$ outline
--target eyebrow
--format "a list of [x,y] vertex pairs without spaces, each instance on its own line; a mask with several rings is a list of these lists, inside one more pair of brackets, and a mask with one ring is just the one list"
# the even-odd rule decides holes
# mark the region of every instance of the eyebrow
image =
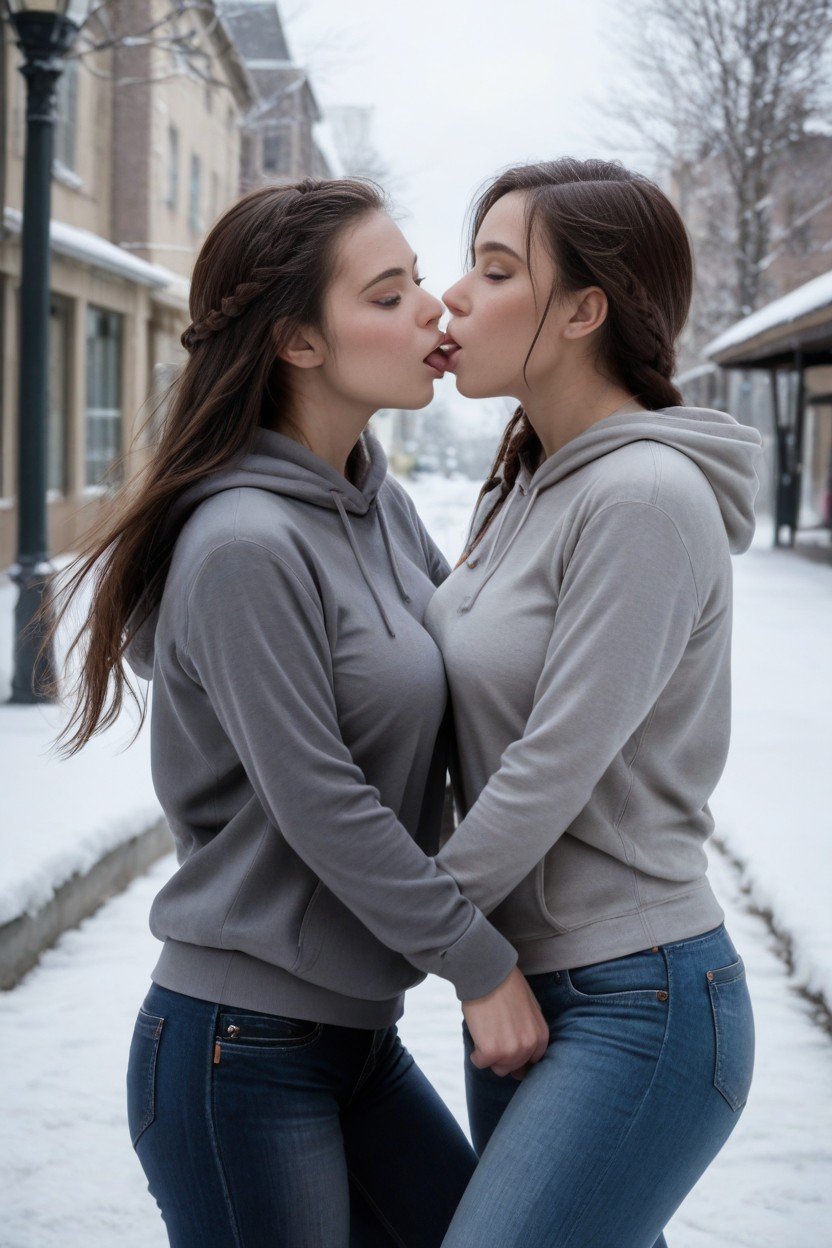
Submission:
[[[406,269],[399,267],[393,267],[382,272],[365,285],[359,293],[363,293],[376,284],[392,277],[401,276],[407,276]],[[417,266],[418,257],[414,253],[413,260],[413,269]]]
[[487,241],[477,246],[475,243],[474,248],[475,253],[497,252],[506,254],[519,261],[525,263],[522,257],[506,244],[496,241]]

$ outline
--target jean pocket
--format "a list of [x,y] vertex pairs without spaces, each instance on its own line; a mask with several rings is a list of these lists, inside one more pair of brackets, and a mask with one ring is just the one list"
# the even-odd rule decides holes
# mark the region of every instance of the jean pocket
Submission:
[[127,1114],[131,1143],[135,1148],[141,1136],[156,1118],[156,1097],[155,1092],[157,1057],[165,1018],[149,1014],[140,1008],[134,1027],[128,1061],[127,1088]]
[[709,970],[706,974],[714,1025],[715,1041],[714,1085],[735,1112],[745,1105],[750,1088],[754,1061],[754,1023],[743,958],[738,957],[736,961],[726,966]]
[[666,1000],[668,986],[667,969],[663,955],[659,952],[641,951],[636,953],[563,971],[563,978],[576,998],[600,1001],[609,1000],[619,1002],[628,997]]
[[215,1038],[231,1047],[259,1051],[295,1049],[311,1044],[322,1034],[324,1024],[311,1020],[257,1012],[222,1009],[218,1015]]

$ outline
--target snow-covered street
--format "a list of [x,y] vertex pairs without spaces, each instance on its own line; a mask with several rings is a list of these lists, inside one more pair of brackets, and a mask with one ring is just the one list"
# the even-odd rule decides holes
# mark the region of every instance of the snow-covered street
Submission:
[[[757,1067],[749,1103],[731,1140],[673,1219],[666,1234],[670,1248],[828,1248],[832,1241],[832,1040],[799,987],[832,996],[832,929],[828,832],[832,795],[828,701],[832,672],[828,641],[832,624],[832,566],[791,552],[771,552],[764,532],[751,551],[735,560],[734,729],[728,766],[712,803],[720,838],[745,867],[743,877],[713,843],[709,847],[713,885],[726,911],[726,925],[747,966],[757,1025]],[[4,1122],[0,1154],[0,1186],[4,1193],[0,1248],[163,1248],[167,1236],[126,1132],[124,1074],[133,1022],[159,948],[146,926],[150,902],[176,865],[170,854],[56,945],[14,991],[0,995]],[[466,1130],[459,1005],[449,984],[431,977],[410,993],[400,1035]],[[408,485],[431,532],[452,559],[456,556],[477,485],[431,477]],[[790,976],[768,923],[749,908],[752,899],[794,943],[795,974]],[[117,818],[128,821],[139,798],[125,779],[113,783]],[[3,708],[6,761],[33,750],[31,737],[13,741],[9,726],[13,708]],[[45,825],[62,810],[46,802],[46,776],[36,791],[39,821]],[[2,832],[11,845],[25,836],[20,824]],[[135,753],[137,773],[147,765],[142,746]],[[76,763],[44,762],[43,768],[72,768]]]
[[[124,1104],[124,1072],[134,1016],[145,992],[158,945],[147,929],[146,917],[152,899],[176,864],[171,854],[79,928],[67,934],[18,988],[0,999],[0,1044],[4,1053],[4,1129],[0,1151],[0,1183],[5,1194],[0,1240],[4,1248],[127,1248],[163,1248],[168,1239],[127,1134]],[[719,854],[711,854],[713,878],[733,940],[745,959],[755,1008],[758,1044],[754,1088],[734,1135],[669,1225],[669,1248],[824,1248],[832,1242],[832,1044],[790,982],[763,921],[745,911],[734,877]],[[431,977],[409,994],[406,1014],[398,1026],[404,1041],[466,1130],[459,1003],[447,982]]]

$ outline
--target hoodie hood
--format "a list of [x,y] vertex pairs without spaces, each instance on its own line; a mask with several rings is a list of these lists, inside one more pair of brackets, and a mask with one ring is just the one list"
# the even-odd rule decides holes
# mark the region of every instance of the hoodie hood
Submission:
[[[676,406],[650,410],[625,405],[612,414],[596,422],[535,468],[522,458],[514,486],[503,505],[484,569],[486,574],[467,604],[469,609],[512,548],[541,494],[584,465],[632,442],[642,440],[655,440],[677,449],[691,458],[705,475],[717,499],[732,555],[744,552],[750,546],[755,529],[754,501],[760,485],[755,466],[763,444],[758,430],[742,424],[729,414],[715,409]],[[516,499],[528,495],[528,503],[506,542],[500,550],[500,538]],[[470,540],[482,512],[474,515],[465,544]],[[477,550],[466,561],[473,568],[480,560]]]
[[171,523],[203,500],[225,490],[247,487],[259,488],[333,510],[337,509],[333,494],[339,497],[345,511],[354,515],[365,515],[374,502],[387,472],[387,459],[382,445],[369,429],[364,430],[357,444],[359,451],[358,485],[354,485],[323,459],[295,440],[277,432],[259,427],[255,434],[250,450],[218,471],[202,479],[181,495],[171,514]]
[[[246,487],[253,487],[335,511],[344,530],[357,565],[390,636],[396,635],[355,536],[350,517],[363,517],[372,510],[376,513],[395,582],[403,601],[410,601],[402,578],[379,493],[387,473],[388,461],[381,443],[367,427],[357,442],[359,463],[354,484],[312,451],[288,436],[260,427],[256,432],[250,449],[218,471],[205,477],[183,492],[171,509],[166,524],[180,528],[198,504],[223,491]],[[159,603],[137,629],[126,648],[126,657],[132,669],[144,679],[152,679],[155,634],[159,610]],[[128,632],[141,617],[142,608],[137,607],[128,624]]]
[[533,470],[523,463],[518,478],[527,493],[542,492],[587,463],[631,442],[646,439],[661,442],[685,454],[694,461],[707,478],[718,502],[732,553],[742,553],[750,546],[755,529],[754,501],[760,485],[755,465],[762,446],[761,434],[754,428],[742,424],[728,413],[713,409],[674,406],[653,410],[620,410],[596,422]]

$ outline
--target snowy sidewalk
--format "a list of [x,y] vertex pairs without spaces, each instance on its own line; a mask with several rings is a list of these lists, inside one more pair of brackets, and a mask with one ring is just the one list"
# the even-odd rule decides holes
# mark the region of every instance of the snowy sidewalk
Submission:
[[[90,912],[96,889],[108,895],[114,880],[132,878],[131,862],[147,863],[169,834],[158,826],[163,817],[150,780],[149,733],[143,731],[134,745],[129,745],[138,718],[132,704],[127,706],[116,726],[95,739],[70,761],[61,761],[51,745],[67,715],[61,706],[50,704],[23,706],[6,704],[11,688],[13,614],[18,589],[4,576],[0,576],[0,749],[2,753],[2,820],[0,824],[0,929],[4,929],[4,962],[51,930]],[[102,868],[92,882],[84,880],[100,863]],[[37,919],[20,932],[22,916]],[[50,905],[60,893],[59,903],[51,914]]]
[[[0,1045],[4,1054],[4,1129],[0,1146],[0,1187],[5,1192],[0,1244],[5,1248],[164,1248],[168,1239],[129,1140],[125,1115],[124,1076],[134,1017],[146,991],[159,946],[146,928],[150,903],[176,865],[170,854],[76,930],[67,933],[17,989],[0,997]],[[745,1111],[730,1141],[672,1220],[667,1235],[670,1248],[822,1248],[832,1242],[832,1193],[828,1179],[832,1162],[832,1043],[810,1019],[810,1008],[791,986],[763,921],[744,911],[733,873],[712,853],[712,880],[727,914],[726,924],[747,965],[757,1027],[756,1079]],[[402,1038],[466,1131],[460,1010],[452,989],[445,981],[430,977],[408,994],[405,1015],[398,1025]]]

